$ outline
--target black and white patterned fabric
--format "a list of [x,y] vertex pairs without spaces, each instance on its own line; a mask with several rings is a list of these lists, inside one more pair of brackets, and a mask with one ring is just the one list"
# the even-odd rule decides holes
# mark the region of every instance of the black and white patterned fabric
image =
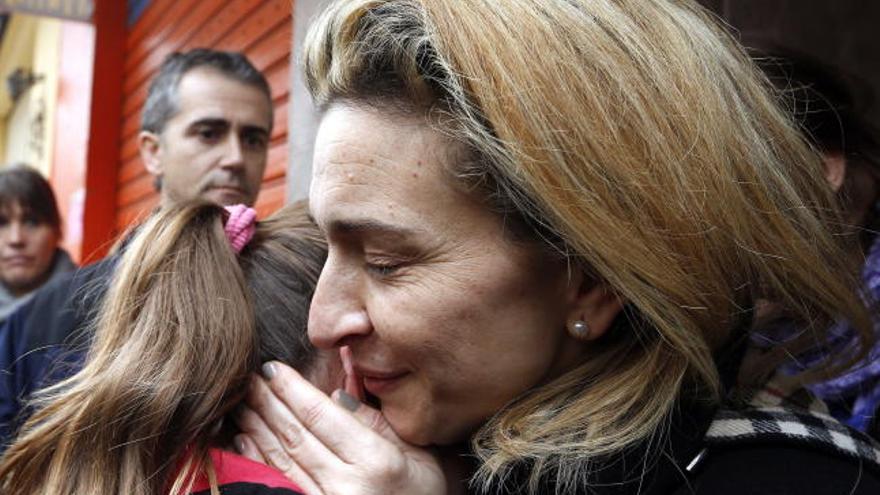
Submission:
[[880,445],[868,436],[844,425],[829,415],[824,404],[801,389],[797,389],[787,392],[785,387],[775,386],[772,381],[768,386],[754,394],[742,407],[721,409],[716,415],[705,437],[706,444],[710,447],[750,442],[780,442],[822,449],[829,452],[872,464],[876,469],[880,469]]

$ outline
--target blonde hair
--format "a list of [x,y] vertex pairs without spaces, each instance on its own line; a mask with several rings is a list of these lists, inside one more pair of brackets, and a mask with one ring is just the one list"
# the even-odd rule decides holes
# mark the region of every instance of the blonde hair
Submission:
[[697,5],[688,1],[598,0],[346,0],[333,3],[313,25],[305,42],[304,71],[314,99],[322,107],[342,103],[367,106],[381,111],[424,115],[427,123],[461,143],[467,154],[451,165],[457,178],[478,191],[492,208],[524,225],[552,253],[561,253],[592,276],[610,285],[631,308],[628,326],[615,329],[578,368],[540,388],[528,391],[489,421],[473,440],[481,465],[477,478],[486,490],[522,462],[529,468],[531,492],[542,478],[552,477],[559,493],[577,488],[590,473],[590,461],[615,454],[659,434],[686,384],[700,397],[717,402],[722,392],[714,354],[732,339],[742,339],[757,298],[779,301],[810,331],[804,336],[821,342],[825,327],[835,316],[849,318],[866,344],[871,335],[869,315],[855,291],[854,262],[831,232],[841,221],[833,194],[823,179],[821,161],[774,102],[769,85],[734,40]]
[[143,225],[122,256],[98,318],[84,368],[74,376],[44,391],[35,404],[39,407],[0,462],[0,492],[10,495],[40,493],[89,494],[132,494],[181,493],[203,472],[212,480],[212,493],[218,493],[206,451],[217,438],[211,428],[241,399],[248,376],[262,360],[280,359],[300,366],[311,353],[304,340],[309,302],[326,254],[325,242],[308,217],[304,203],[288,206],[259,224],[253,239],[238,256],[232,251],[223,229],[224,209],[212,204],[194,203],[160,211]]

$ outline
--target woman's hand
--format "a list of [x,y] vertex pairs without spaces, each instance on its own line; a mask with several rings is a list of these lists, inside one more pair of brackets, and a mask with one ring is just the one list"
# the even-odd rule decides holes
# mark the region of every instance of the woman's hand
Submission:
[[236,438],[236,446],[243,455],[279,469],[310,495],[407,494],[444,494],[446,489],[444,477],[437,459],[427,451],[407,444],[398,438],[381,413],[340,390],[335,391],[332,400],[287,366],[274,362],[263,365],[264,378],[252,377],[246,401],[249,407],[243,407],[238,416],[238,423],[243,433]]

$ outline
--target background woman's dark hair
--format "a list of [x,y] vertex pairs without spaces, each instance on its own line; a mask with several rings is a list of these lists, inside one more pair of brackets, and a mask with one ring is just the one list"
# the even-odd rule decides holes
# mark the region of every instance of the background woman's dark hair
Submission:
[[876,166],[880,166],[880,134],[863,113],[863,108],[868,107],[871,92],[867,83],[839,69],[791,49],[778,47],[768,47],[754,50],[752,54],[761,68],[780,93],[784,106],[790,110],[811,142],[822,152],[843,154],[849,159],[857,159],[871,162]]
[[14,165],[0,171],[0,211],[7,211],[16,202],[22,209],[24,213],[32,215],[38,222],[49,225],[60,232],[60,217],[54,193],[49,183],[38,171],[25,165]]
[[790,111],[812,145],[827,157],[835,155],[843,159],[846,169],[838,192],[842,205],[849,214],[849,219],[861,232],[857,239],[864,250],[872,244],[880,223],[880,218],[872,204],[876,201],[871,186],[863,183],[873,177],[873,183],[880,183],[880,131],[870,121],[864,111],[874,99],[873,91],[867,83],[856,76],[795,50],[757,41],[759,48],[753,50],[752,55],[777,90],[782,105]]

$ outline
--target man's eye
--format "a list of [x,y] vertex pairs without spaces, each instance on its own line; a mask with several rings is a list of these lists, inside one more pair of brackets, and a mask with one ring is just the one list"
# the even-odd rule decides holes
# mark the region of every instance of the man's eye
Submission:
[[211,142],[216,141],[220,137],[221,133],[217,129],[211,128],[205,128],[198,130],[198,135],[201,140]]
[[255,135],[244,135],[243,140],[244,144],[247,148],[252,149],[260,150],[265,148],[267,144],[267,140],[264,136],[253,134]]

